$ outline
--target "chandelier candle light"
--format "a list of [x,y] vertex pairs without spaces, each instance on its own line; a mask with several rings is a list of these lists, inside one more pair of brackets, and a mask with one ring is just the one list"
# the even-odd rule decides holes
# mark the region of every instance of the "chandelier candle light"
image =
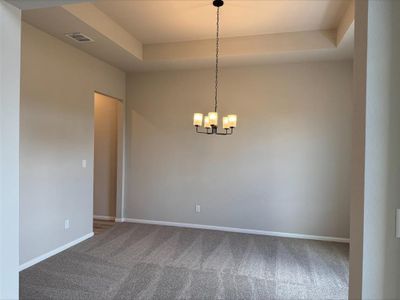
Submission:
[[[217,111],[218,103],[218,76],[219,70],[218,66],[219,60],[219,9],[223,6],[224,2],[223,0],[214,0],[213,4],[217,9],[217,20],[216,24],[217,28],[216,35],[216,53],[215,76],[215,90],[214,107],[214,111],[203,117],[202,113],[194,113],[193,124],[196,129],[196,133],[206,134],[227,135],[232,135],[233,131],[237,124],[237,117],[234,113],[222,118],[222,126],[224,131],[218,133],[218,115]],[[199,129],[203,124],[204,121],[204,125],[205,131],[200,131]]]

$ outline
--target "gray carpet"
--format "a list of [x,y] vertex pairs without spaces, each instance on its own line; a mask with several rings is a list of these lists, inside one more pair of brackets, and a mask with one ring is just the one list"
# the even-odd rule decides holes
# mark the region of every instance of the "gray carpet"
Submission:
[[292,239],[192,229],[140,224],[120,223],[103,233],[44,261],[20,273],[20,294],[22,299],[224,299],[346,299],[348,290],[348,244]]

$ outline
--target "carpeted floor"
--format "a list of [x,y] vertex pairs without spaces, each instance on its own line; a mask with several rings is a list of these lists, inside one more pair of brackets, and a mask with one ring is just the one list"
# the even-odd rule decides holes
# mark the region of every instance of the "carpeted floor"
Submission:
[[44,261],[20,273],[20,294],[22,299],[201,299],[347,299],[348,283],[348,244],[281,238],[214,231],[139,224],[120,223],[103,233]]

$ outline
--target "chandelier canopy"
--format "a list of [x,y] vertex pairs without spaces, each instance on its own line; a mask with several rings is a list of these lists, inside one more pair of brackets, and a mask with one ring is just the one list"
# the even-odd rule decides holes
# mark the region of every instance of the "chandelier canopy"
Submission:
[[[222,126],[225,131],[219,132],[218,129],[218,114],[217,110],[218,106],[218,85],[219,63],[219,31],[220,9],[223,6],[224,2],[223,0],[214,0],[213,5],[217,8],[216,23],[216,48],[215,71],[215,88],[214,107],[214,111],[207,114],[209,115],[203,117],[203,113],[194,113],[193,124],[195,127],[197,133],[206,134],[227,135],[231,135],[233,131],[237,124],[237,115],[231,114],[222,118]],[[204,121],[204,125],[205,131],[202,131],[199,129],[203,124]]]

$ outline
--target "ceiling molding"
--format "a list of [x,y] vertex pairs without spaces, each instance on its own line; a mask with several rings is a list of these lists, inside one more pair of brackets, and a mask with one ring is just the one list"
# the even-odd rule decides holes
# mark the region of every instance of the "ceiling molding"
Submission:
[[[224,38],[220,40],[221,56],[225,57],[230,56],[256,56],[290,52],[336,48],[336,30],[324,30],[322,31],[295,32],[242,37],[228,38]],[[215,40],[209,40],[185,42],[144,45],[144,61],[150,61],[189,59],[200,59],[211,58],[215,56]]]
[[123,28],[115,22],[91,3],[84,3],[80,4],[65,5],[61,7],[89,26],[115,43],[119,46],[133,55],[137,58],[141,60],[143,57],[143,47],[141,42],[131,35]]
[[8,2],[18,8],[22,10],[38,9],[43,8],[54,7],[63,5],[70,4],[85,2],[93,2],[96,0],[34,0],[36,1],[30,0],[5,0]]
[[[23,20],[63,41],[113,65],[127,72],[175,68],[192,68],[212,66],[215,58],[215,39],[211,39],[179,42],[144,44],[126,30],[92,3],[81,3],[27,11],[23,12]],[[354,4],[352,0],[339,22],[337,29],[292,32],[222,38],[220,43],[222,66],[261,63],[287,62],[311,60],[320,60],[351,59],[353,54],[354,24]],[[94,43],[79,44],[64,37],[66,32],[80,32],[94,39]]]
[[[93,4],[144,44],[174,43],[188,41],[213,39],[215,35],[215,23],[216,13],[211,0],[146,0],[142,1],[98,0]],[[269,34],[336,29],[351,0],[270,0],[266,1],[254,0],[228,0],[221,10],[221,38],[263,35]]]
[[345,35],[348,31],[351,26],[354,22],[355,10],[355,5],[354,0],[350,0],[350,3],[338,26],[337,31],[336,44],[339,45],[342,41]]

